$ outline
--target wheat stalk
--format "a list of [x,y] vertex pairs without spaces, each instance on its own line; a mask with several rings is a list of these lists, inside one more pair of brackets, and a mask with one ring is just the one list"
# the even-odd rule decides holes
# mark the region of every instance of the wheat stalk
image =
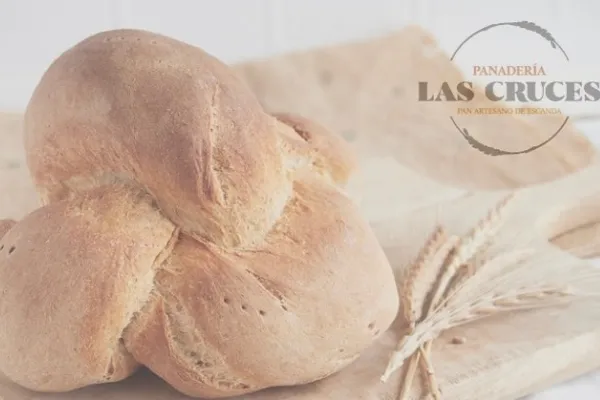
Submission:
[[[448,251],[437,263],[432,263],[430,269],[436,271],[441,270],[441,275],[438,280],[426,309],[423,315],[427,316],[438,306],[442,300],[451,294],[455,287],[457,287],[476,271],[475,270],[483,264],[483,256],[490,244],[491,239],[496,235],[502,224],[505,210],[510,201],[514,198],[514,193],[507,196],[493,208],[488,213],[464,238],[446,243]],[[427,372],[429,390],[436,400],[441,398],[430,360],[432,343],[429,341],[420,346],[419,351],[411,357],[411,363],[422,362]],[[410,386],[409,382],[403,386]],[[406,377],[412,380],[412,376]]]
[[565,304],[573,299],[577,294],[566,291],[560,287],[552,290],[546,289],[516,294],[512,296],[500,295],[481,300],[467,307],[437,313],[416,326],[414,332],[403,338],[396,350],[384,375],[387,379],[394,370],[416,351],[426,343],[436,338],[445,330],[477,320],[504,312],[540,308]]
[[404,378],[404,382],[407,384],[402,385],[401,390],[398,397],[398,400],[405,400],[408,396],[410,392],[412,382],[416,373],[419,362],[419,353],[415,353],[410,357],[409,362],[407,366],[406,371]]
[[[434,339],[445,330],[463,323],[472,321],[474,316],[482,317],[479,298],[474,295],[469,296],[475,297],[465,304],[463,304],[464,298],[460,296],[461,293],[470,290],[471,286],[468,279],[463,286],[454,291],[452,297],[449,298],[445,306],[432,311],[429,315],[412,329],[399,343],[382,379],[387,380],[389,377],[404,361],[408,357],[427,342]],[[520,260],[523,256],[523,252],[520,252],[496,257],[486,264],[486,269],[492,269],[497,268],[497,264],[506,264]],[[500,298],[496,299],[492,299],[491,303]],[[482,268],[478,272],[486,270]],[[504,300],[505,296],[500,297]]]
[[[429,295],[430,289],[435,283],[438,277],[438,270],[432,267],[446,259],[448,255],[458,241],[458,237],[448,237],[443,227],[437,226],[426,241],[413,264],[409,266],[403,276],[402,282],[400,286],[403,299],[401,312],[406,324],[412,330],[419,319],[423,318],[423,314]],[[420,354],[416,353],[409,360],[404,377],[404,381],[408,383],[402,386],[399,396],[399,400],[406,400],[419,363]]]
[[[600,282],[600,271],[590,272],[588,268],[568,268],[561,259],[554,257],[542,258],[539,254],[533,259],[533,250],[513,250],[491,257],[485,254],[502,226],[507,206],[514,195],[505,198],[495,207],[471,230],[462,238],[442,234],[443,228],[437,226],[417,260],[405,276],[401,287],[409,293],[407,310],[403,315],[411,328],[401,340],[391,357],[381,380],[385,382],[393,372],[409,359],[400,396],[403,400],[408,393],[418,364],[426,374],[429,390],[435,399],[441,399],[430,357],[432,341],[447,329],[505,312],[561,305],[583,296],[596,295],[569,289],[568,285],[594,278]],[[546,282],[539,282],[542,275]]]
[[[494,258],[468,280],[440,307],[416,326],[412,332],[401,340],[384,375],[388,377],[407,358],[425,343],[434,339],[447,329],[504,312],[539,308],[565,304],[577,298],[599,295],[596,293],[586,293],[569,288],[569,285],[593,279],[600,282],[600,271],[589,272],[587,268],[570,268],[561,264],[564,260],[559,261],[554,266],[550,258],[545,264],[538,258],[532,258],[532,251],[514,251]],[[545,272],[546,282],[540,282],[541,271]],[[507,271],[506,275],[498,274],[503,269]],[[551,280],[548,275],[549,271],[553,275]]]
[[[407,269],[401,286],[402,290],[403,302],[402,314],[409,327],[413,329],[415,325],[424,315],[432,300],[431,288],[439,277],[439,270],[434,266],[444,263],[460,241],[456,235],[448,237],[445,231],[441,226],[437,226],[426,242],[414,263]],[[409,360],[404,379],[407,384],[403,385],[398,400],[404,400],[408,395],[418,365],[420,361],[420,353],[415,353]]]
[[441,393],[438,386],[430,355],[431,351],[432,341],[429,341],[420,347],[418,352],[416,354],[420,355],[422,370],[425,376],[428,387],[429,392],[435,400],[441,400]]

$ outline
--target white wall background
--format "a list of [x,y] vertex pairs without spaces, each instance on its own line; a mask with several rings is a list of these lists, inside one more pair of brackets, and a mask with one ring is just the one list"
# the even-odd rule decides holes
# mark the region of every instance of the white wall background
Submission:
[[[469,34],[487,24],[511,20],[531,20],[548,29],[568,51],[573,63],[594,73],[600,73],[600,55],[595,41],[599,35],[600,0],[505,0],[501,1],[463,0],[211,0],[0,0],[0,110],[22,110],[26,105],[32,90],[47,66],[62,52],[87,36],[99,31],[123,27],[140,28],[155,31],[197,45],[227,62],[232,62],[294,50],[383,34],[413,23],[422,25],[436,34],[444,49],[453,49]],[[488,49],[515,45],[505,40]]]

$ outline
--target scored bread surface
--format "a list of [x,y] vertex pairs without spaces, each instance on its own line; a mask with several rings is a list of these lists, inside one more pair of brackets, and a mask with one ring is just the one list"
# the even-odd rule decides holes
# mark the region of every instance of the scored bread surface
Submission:
[[318,123],[293,114],[270,115],[228,67],[198,48],[160,35],[138,30],[118,30],[93,35],[66,51],[50,66],[36,89],[25,114],[25,146],[30,173],[44,205],[19,222],[0,221],[0,371],[17,384],[37,391],[64,392],[94,384],[123,380],[143,365],[186,395],[211,398],[243,394],[269,387],[307,383],[328,376],[354,361],[395,319],[399,301],[390,265],[368,224],[342,190],[357,163],[346,143]]

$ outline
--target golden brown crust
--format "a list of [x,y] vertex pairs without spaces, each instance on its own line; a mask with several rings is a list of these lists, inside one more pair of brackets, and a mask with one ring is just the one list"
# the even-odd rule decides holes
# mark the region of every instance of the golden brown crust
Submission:
[[0,241],[4,235],[16,224],[16,221],[8,219],[3,219],[5,220],[0,220]]
[[[274,386],[311,382],[337,371],[355,359],[394,319],[398,306],[394,280],[383,253],[349,200],[330,186],[317,181],[307,179],[296,182],[294,195],[277,224],[260,246],[251,251],[225,252],[210,245],[201,245],[190,237],[182,237],[156,277],[157,306],[153,308],[153,317],[135,322],[127,331],[126,344],[134,356],[177,389],[191,396],[210,397],[232,395]],[[307,219],[307,213],[323,209],[330,210],[326,215]]]
[[32,177],[46,205],[17,224],[0,223],[0,246],[6,246],[0,253],[0,370],[13,381],[34,390],[60,392],[96,383],[124,379],[141,364],[147,366],[175,388],[188,395],[214,398],[252,392],[266,387],[307,383],[334,373],[353,361],[377,336],[391,325],[399,304],[391,268],[367,222],[340,189],[356,164],[345,142],[313,122],[295,115],[270,116],[226,66],[201,50],[166,37],[142,31],[120,30],[94,35],[72,48],[54,62],[36,89],[25,115],[26,153]]
[[265,114],[252,93],[226,66],[200,49],[166,37],[141,31],[122,30],[94,35],[66,52],[53,63],[34,92],[25,116],[25,136],[28,164],[37,187],[51,200],[59,199],[76,190],[80,179],[92,180],[91,185],[108,178],[135,181],[152,194],[168,217],[190,233],[225,246],[249,245],[260,240],[276,220],[291,192],[291,180],[286,170],[274,119]]
[[334,134],[322,125],[316,122],[299,115],[291,113],[275,113],[274,115],[278,120],[291,127],[301,138],[307,142],[314,151],[314,156],[313,165],[316,169],[329,176],[338,184],[345,184],[357,168],[358,162],[354,153],[342,137]]
[[81,195],[76,199],[57,202],[37,210],[18,223],[0,242],[0,319],[2,326],[0,333],[0,370],[13,381],[33,390],[50,391],[65,391],[97,383],[121,380],[131,374],[138,365],[120,342],[120,335],[134,314],[146,301],[153,284],[155,260],[167,244],[174,230],[173,225],[151,206],[151,199],[125,188],[101,188]]

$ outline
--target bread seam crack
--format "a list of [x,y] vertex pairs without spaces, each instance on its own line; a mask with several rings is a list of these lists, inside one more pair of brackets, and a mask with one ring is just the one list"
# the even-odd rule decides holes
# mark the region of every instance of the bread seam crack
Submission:
[[[172,340],[179,345],[171,347],[171,352],[181,361],[189,365],[196,365],[198,359],[190,354],[195,352],[185,348],[185,344],[178,339],[176,334],[182,332],[177,316],[176,308],[172,304],[178,300],[169,295],[162,292],[158,285],[153,292],[163,300],[163,306],[165,326],[172,336]],[[226,388],[242,389],[245,390],[253,387],[249,384],[233,378],[216,375],[212,378],[210,374],[202,373],[201,368],[192,368],[187,369],[193,373],[200,382],[217,390],[222,390]],[[226,362],[228,370],[234,371],[233,367]],[[214,348],[209,342],[208,345]],[[221,360],[224,364],[226,360]],[[237,375],[243,375],[238,372]],[[169,300],[170,297],[173,301]]]
[[132,325],[138,316],[149,304],[155,293],[158,292],[156,282],[156,274],[160,267],[164,262],[171,255],[176,244],[179,239],[180,228],[175,226],[171,235],[171,236],[163,248],[158,253],[153,261],[151,268],[154,274],[152,278],[152,287],[149,291],[147,297],[141,302],[139,307],[131,315],[131,317],[122,330],[118,338],[118,344],[122,343],[123,347],[129,355],[133,357],[127,348],[125,338],[127,329]]
[[217,174],[214,164],[213,150],[215,137],[215,133],[219,128],[217,121],[218,118],[219,102],[218,102],[220,90],[218,83],[210,98],[209,111],[208,134],[205,140],[194,144],[201,147],[195,149],[197,155],[195,165],[198,175],[202,181],[197,183],[199,185],[198,190],[205,193],[211,200],[221,206],[225,205],[224,193],[219,180]]
[[258,284],[263,290],[278,301],[283,309],[287,311],[287,305],[285,301],[285,296],[279,290],[275,288],[273,284],[270,280],[259,275],[250,269],[246,269],[246,271]]

